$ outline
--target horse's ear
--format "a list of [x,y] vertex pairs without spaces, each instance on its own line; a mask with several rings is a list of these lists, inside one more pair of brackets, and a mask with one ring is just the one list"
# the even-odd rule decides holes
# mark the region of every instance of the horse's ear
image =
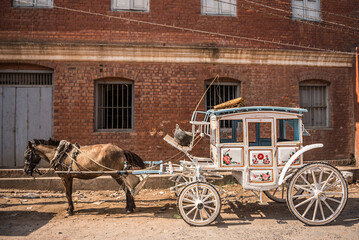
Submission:
[[31,141],[28,141],[27,146],[27,147],[31,147],[32,145]]

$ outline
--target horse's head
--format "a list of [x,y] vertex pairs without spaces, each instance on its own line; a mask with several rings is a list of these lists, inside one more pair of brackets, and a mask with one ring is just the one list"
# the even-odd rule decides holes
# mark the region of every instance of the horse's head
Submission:
[[41,158],[37,152],[36,154],[36,151],[34,147],[32,142],[28,141],[28,143],[26,149],[24,153],[25,162],[24,166],[24,170],[26,174],[30,174],[32,176],[34,170],[38,164],[40,162]]
[[25,173],[28,174],[32,175],[34,171],[38,173],[40,173],[38,169],[37,170],[37,166],[42,158],[46,159],[46,149],[51,150],[49,151],[54,151],[59,144],[59,141],[55,141],[50,138],[49,140],[42,140],[35,139],[31,142],[29,141],[26,148],[24,155],[25,160],[24,169]]

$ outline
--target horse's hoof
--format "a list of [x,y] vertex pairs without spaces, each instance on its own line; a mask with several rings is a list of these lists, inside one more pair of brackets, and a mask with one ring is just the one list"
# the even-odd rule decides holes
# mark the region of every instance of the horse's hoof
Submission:
[[132,210],[126,209],[125,212],[125,214],[130,214],[134,212],[134,210]]
[[67,212],[65,216],[65,218],[66,218],[73,215],[73,212]]

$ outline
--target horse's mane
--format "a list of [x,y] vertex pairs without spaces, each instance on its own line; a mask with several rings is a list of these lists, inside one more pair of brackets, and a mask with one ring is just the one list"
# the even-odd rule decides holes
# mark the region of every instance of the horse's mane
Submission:
[[34,139],[33,142],[35,146],[42,144],[43,145],[48,145],[57,147],[59,145],[60,141],[56,140],[54,140],[50,138],[51,139],[46,140],[42,139]]
[[135,153],[128,150],[123,150],[125,155],[126,159],[131,166],[135,167],[139,167],[143,169],[145,168],[145,165],[141,157],[140,157],[136,154]]

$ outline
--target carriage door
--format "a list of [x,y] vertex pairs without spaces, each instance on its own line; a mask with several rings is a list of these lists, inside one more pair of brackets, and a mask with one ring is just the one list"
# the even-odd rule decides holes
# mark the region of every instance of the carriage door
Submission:
[[0,167],[23,167],[24,163],[24,159],[23,155],[26,147],[27,141],[37,138],[47,139],[52,136],[53,97],[52,82],[53,75],[51,71],[12,71],[9,70],[0,72]]
[[272,183],[275,176],[273,171],[274,161],[274,132],[273,119],[247,119],[246,122],[247,131],[246,142],[246,150],[249,169],[249,183],[257,184],[266,183]]

